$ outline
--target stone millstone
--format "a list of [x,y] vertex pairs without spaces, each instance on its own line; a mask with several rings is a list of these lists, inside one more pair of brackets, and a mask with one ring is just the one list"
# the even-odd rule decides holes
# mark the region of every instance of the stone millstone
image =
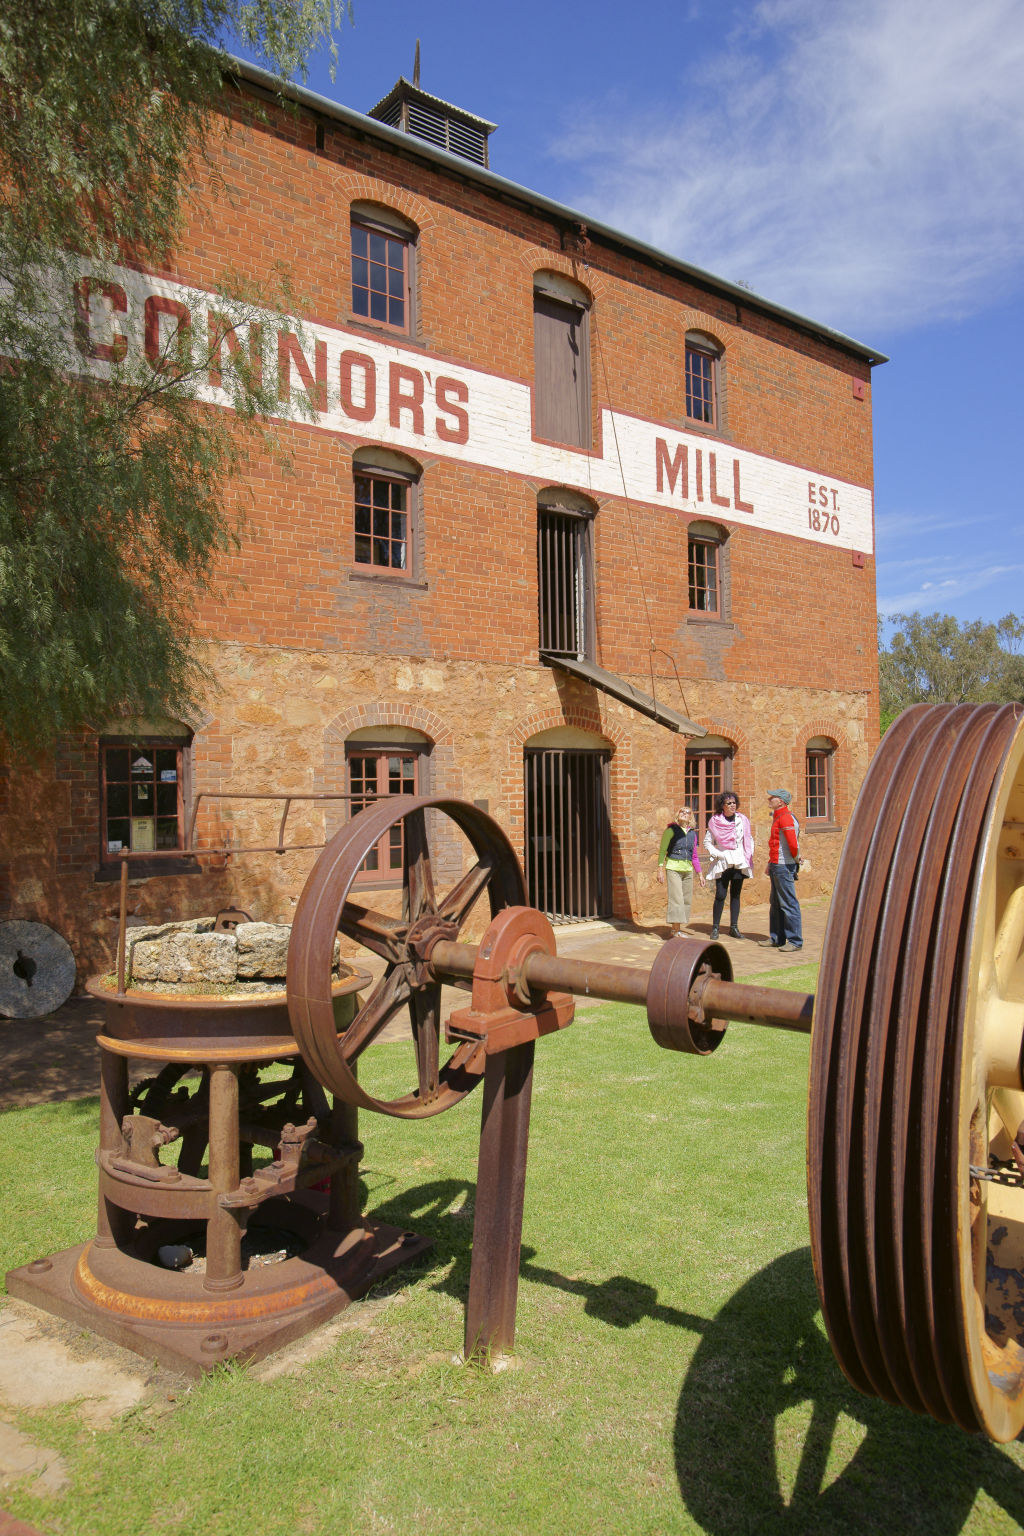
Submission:
[[60,935],[46,925],[28,921],[13,920],[0,924],[0,1013],[11,1018],[39,1018],[51,1012],[65,1003],[75,987],[76,963],[70,947]]

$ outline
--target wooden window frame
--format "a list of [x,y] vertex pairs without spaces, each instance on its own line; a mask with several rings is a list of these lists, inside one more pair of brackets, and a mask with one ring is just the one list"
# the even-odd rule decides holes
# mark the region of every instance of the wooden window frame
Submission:
[[[733,789],[733,770],[734,752],[726,748],[704,749],[686,749],[684,771],[684,791],[681,803],[689,805],[693,809],[701,843],[706,832],[708,819],[713,812],[713,802],[718,793]],[[719,771],[717,784],[708,782],[710,777],[709,770],[711,764],[717,765]]]
[[[154,821],[152,848],[129,846],[132,852],[166,852],[157,848],[156,840],[156,820],[170,821],[172,812],[157,816],[161,783],[156,774],[168,768],[158,769],[156,752],[175,753],[175,811],[176,834],[174,847],[185,855],[186,807],[188,803],[189,741],[171,736],[103,736],[99,743],[99,877],[115,878],[121,868],[120,849],[111,850],[110,842],[124,840],[110,838],[111,822],[128,823],[130,844],[135,843],[134,822]],[[127,752],[131,763],[134,751],[153,756],[152,777],[146,780],[131,774],[125,779],[111,777],[110,753]],[[128,867],[135,877],[177,873],[194,868],[194,861],[183,857],[182,861],[161,857],[148,862],[133,858]],[[131,786],[148,782],[152,793],[153,817],[132,815]],[[109,808],[109,791],[122,784],[129,788],[128,815],[111,815]]]
[[[413,474],[357,460],[352,467],[352,488],[353,500],[351,566],[353,571],[365,577],[401,582],[415,580],[416,558],[415,554],[420,506],[419,498],[420,486],[419,477]],[[405,517],[404,566],[381,563],[373,558],[384,535],[374,533],[374,503],[359,501],[357,483],[361,480],[386,483],[393,489],[400,487],[405,491],[405,505],[399,514]],[[359,530],[360,509],[367,506],[371,512],[369,532]],[[371,559],[362,561],[358,556],[360,539],[368,540]],[[386,536],[389,543],[396,542],[390,533]],[[393,514],[397,509],[389,506],[388,511]]]
[[[388,757],[413,761],[412,785],[398,793],[421,793],[425,791],[424,777],[429,748],[426,744],[384,743],[357,741],[345,746],[345,769],[346,791],[351,797],[348,803],[349,819],[368,806],[395,793],[389,789]],[[361,886],[393,887],[402,885],[401,826],[386,831],[375,845],[373,852],[377,860],[377,868],[361,866],[355,877],[354,884]],[[376,766],[375,791],[357,794],[353,784],[352,766],[355,761],[373,760]],[[391,862],[391,849],[394,845],[400,849],[397,866]]]
[[[805,827],[835,826],[835,779],[834,770],[835,746],[828,748],[808,747],[805,751]],[[825,815],[813,814],[811,809],[812,799],[825,798]],[[823,789],[812,787],[812,778],[823,784]]]
[[721,352],[710,339],[706,340],[688,334],[684,344],[684,377],[685,411],[687,420],[707,429],[720,426],[720,364]]
[[[699,534],[688,534],[687,563],[687,584],[688,608],[690,615],[706,620],[720,620],[724,617],[722,543],[713,537]],[[702,590],[706,595],[710,589],[706,580],[702,587],[698,579],[700,572],[697,568],[702,561],[705,576],[709,567],[713,573],[714,593],[714,606],[702,605],[699,600]],[[700,557],[699,551],[712,552],[712,559],[708,559],[707,553]]]
[[[350,222],[350,297],[353,319],[357,324],[397,335],[413,336],[414,331],[413,303],[415,288],[415,236],[389,224],[360,215],[352,215]],[[381,319],[370,314],[372,290],[367,270],[367,283],[357,283],[357,261],[365,260],[370,264],[374,259],[370,252],[371,237],[381,238],[390,243],[385,255],[388,259],[391,254],[390,245],[401,249],[403,264],[402,296],[403,316],[401,323],[394,323],[388,318]],[[357,253],[356,244],[357,233],[366,236],[367,254]],[[366,294],[367,312],[361,312],[357,305],[357,296],[362,293]],[[386,261],[386,270],[390,270],[390,261]]]

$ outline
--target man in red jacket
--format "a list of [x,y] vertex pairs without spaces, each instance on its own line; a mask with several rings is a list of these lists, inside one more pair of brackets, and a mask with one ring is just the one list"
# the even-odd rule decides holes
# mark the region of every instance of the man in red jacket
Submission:
[[799,867],[799,826],[790,809],[792,797],[788,789],[769,791],[768,799],[773,816],[769,839],[769,859],[767,870],[771,885],[769,920],[770,937],[763,945],[786,951],[796,951],[802,949],[802,924],[800,907],[794,886]]

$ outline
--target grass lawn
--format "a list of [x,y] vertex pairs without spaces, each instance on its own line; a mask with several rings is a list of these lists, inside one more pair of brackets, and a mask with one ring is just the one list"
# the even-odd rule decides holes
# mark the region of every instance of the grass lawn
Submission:
[[[135,1536],[143,1529],[228,1536],[361,1533],[706,1533],[1015,1532],[1024,1527],[1024,1446],[1000,1448],[856,1395],[834,1365],[818,1312],[809,1256],[804,1181],[807,1040],[738,1024],[709,1061],[658,1050],[637,1010],[607,1006],[581,1008],[574,1027],[538,1044],[517,1332],[518,1369],[494,1376],[456,1364],[468,1278],[479,1098],[422,1125],[363,1115],[367,1209],[434,1238],[433,1253],[386,1285],[392,1300],[297,1375],[260,1383],[243,1370],[223,1368],[169,1404],[138,1409],[108,1431],[88,1429],[71,1409],[18,1418],[19,1426],[66,1457],[73,1483],[61,1498],[33,1498],[23,1483],[0,1498],[14,1514],[60,1536]],[[5,1192],[1,1269],[87,1237],[94,1215],[95,1099],[9,1112],[0,1119],[0,1178]],[[395,1089],[409,1087],[411,1047],[381,1046]],[[815,968],[805,965],[758,980],[810,990]]]

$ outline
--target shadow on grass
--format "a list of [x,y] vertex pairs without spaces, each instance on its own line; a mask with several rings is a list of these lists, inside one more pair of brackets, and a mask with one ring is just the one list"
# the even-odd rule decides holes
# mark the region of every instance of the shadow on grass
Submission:
[[[680,1393],[674,1432],[675,1464],[682,1502],[708,1536],[736,1536],[740,1533],[874,1532],[883,1529],[951,1536],[962,1529],[981,1491],[1019,1528],[1024,1529],[1024,1472],[1006,1452],[982,1439],[855,1393],[842,1376],[822,1329],[809,1252],[803,1248],[780,1257],[743,1286],[712,1320],[660,1303],[654,1286],[617,1274],[597,1283],[573,1279],[534,1262],[534,1250],[523,1248],[520,1276],[582,1298],[587,1315],[622,1330],[647,1317],[701,1336]],[[474,1184],[448,1178],[400,1192],[374,1209],[377,1217],[415,1230],[435,1240],[434,1259],[448,1266],[434,1288],[464,1302],[468,1292]]]
[[[380,1187],[369,1193],[366,1183],[362,1183],[362,1208],[375,1219],[412,1231],[434,1242],[433,1251],[424,1256],[420,1263],[431,1269],[440,1262],[450,1266],[443,1277],[432,1288],[464,1301],[468,1294],[475,1193],[475,1183],[456,1179],[442,1179],[400,1191],[380,1204],[374,1204],[374,1198],[381,1194]],[[409,1268],[404,1268],[400,1274],[409,1275]]]
[[[432,1268],[439,1262],[450,1266],[433,1288],[463,1301],[468,1296],[475,1184],[450,1178],[405,1190],[372,1210],[374,1218],[413,1230],[419,1235],[431,1238],[436,1247],[425,1261]],[[572,1279],[557,1271],[532,1263],[536,1250],[522,1246],[519,1277],[583,1298],[585,1313],[612,1327],[626,1328],[646,1317],[701,1333],[709,1326],[706,1318],[658,1303],[655,1287],[618,1274],[598,1283]]]
[[981,1490],[1019,1527],[1024,1527],[1024,1472],[1003,1452],[987,1441],[857,1394],[842,1377],[821,1327],[809,1251],[803,1248],[778,1258],[739,1290],[705,1329],[682,1387],[675,1426],[675,1458],[680,1491],[687,1509],[710,1536],[736,1536],[737,1532],[927,1531],[930,1536],[950,1536],[962,1528]]

